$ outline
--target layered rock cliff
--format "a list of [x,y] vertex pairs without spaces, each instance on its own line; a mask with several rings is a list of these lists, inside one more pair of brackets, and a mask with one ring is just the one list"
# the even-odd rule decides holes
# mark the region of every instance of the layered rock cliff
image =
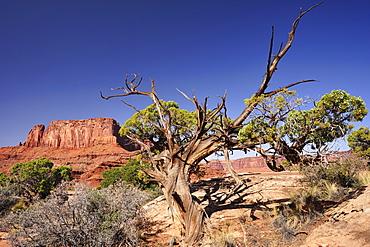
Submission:
[[25,142],[24,145],[28,147],[37,147],[42,146],[42,138],[44,133],[45,127],[45,126],[41,124],[33,127],[33,128],[29,133]]
[[7,147],[0,148],[0,172],[8,173],[13,165],[19,163],[23,163],[36,160],[40,158],[47,158],[56,166],[70,166],[73,171],[73,177],[85,181],[91,182],[93,186],[99,186],[99,183],[102,178],[102,172],[108,169],[125,165],[129,159],[137,157],[139,151],[128,151],[117,144],[106,144],[104,145],[99,145],[77,149],[56,148],[44,147],[27,147],[23,146]]
[[62,121],[60,120],[51,122],[47,128],[43,125],[36,125],[29,133],[24,146],[29,147],[47,147],[56,148],[77,149],[85,147],[90,147],[105,144],[119,144],[127,150],[136,150],[135,146],[128,145],[128,140],[119,136],[118,132],[120,127],[116,120],[109,118],[91,118],[93,119],[81,120],[74,120]]
[[18,146],[0,148],[0,172],[9,172],[10,167],[15,164],[45,158],[49,159],[57,166],[63,165],[72,167],[74,173],[74,177],[92,182],[95,185],[99,185],[99,182],[102,178],[101,173],[105,170],[109,169],[113,167],[122,166],[131,158],[135,158],[138,153],[139,146],[131,143],[127,138],[120,137],[118,133],[120,126],[115,119],[107,118],[93,118],[85,120],[52,121],[46,129],[44,125],[36,125],[29,133],[25,142]]

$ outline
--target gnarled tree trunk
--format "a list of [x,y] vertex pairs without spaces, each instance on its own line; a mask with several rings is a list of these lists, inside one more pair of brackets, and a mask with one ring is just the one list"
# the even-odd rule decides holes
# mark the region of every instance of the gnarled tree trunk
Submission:
[[[165,140],[163,144],[164,150],[158,155],[151,157],[153,167],[145,172],[162,185],[167,202],[173,216],[180,224],[183,230],[183,241],[188,247],[198,242],[202,235],[205,216],[203,209],[193,197],[191,193],[189,179],[190,173],[194,167],[199,166],[200,161],[204,159],[218,151],[224,151],[227,160],[228,158],[227,150],[250,148],[259,143],[245,145],[241,145],[236,138],[238,130],[243,126],[245,121],[250,115],[258,104],[265,98],[278,93],[291,87],[304,82],[315,81],[313,80],[305,80],[290,84],[282,88],[268,92],[266,92],[267,88],[280,60],[287,52],[290,48],[294,39],[296,29],[300,20],[303,16],[318,4],[299,15],[297,19],[293,22],[291,31],[287,42],[285,46],[281,48],[277,54],[273,56],[272,52],[273,34],[272,36],[266,72],[263,80],[259,88],[241,114],[233,121],[229,121],[226,115],[226,109],[225,105],[226,95],[221,97],[222,101],[214,110],[207,110],[207,99],[201,107],[196,97],[190,98],[183,94],[187,98],[195,104],[197,115],[197,127],[191,136],[186,138],[186,143],[178,144],[176,133],[173,133],[174,126],[172,121],[174,116],[171,116],[170,111],[162,105],[155,91],[154,80],[151,81],[152,87],[151,91],[145,92],[136,90],[142,80],[137,81],[138,75],[134,75],[134,78],[130,82],[126,77],[125,86],[116,89],[123,90],[124,94],[114,95],[108,97],[100,96],[106,100],[113,97],[122,97],[130,95],[145,95],[151,98],[158,112],[160,125],[149,121],[152,126],[164,134]],[[150,152],[149,148],[144,142],[144,140],[136,140]],[[233,172],[228,162],[232,174],[237,178]]]

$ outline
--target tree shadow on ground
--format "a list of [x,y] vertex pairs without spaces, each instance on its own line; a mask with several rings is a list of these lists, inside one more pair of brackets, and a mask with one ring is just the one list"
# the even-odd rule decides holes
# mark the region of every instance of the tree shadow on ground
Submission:
[[[242,183],[238,183],[227,177],[221,178],[213,178],[192,183],[191,190],[193,197],[199,204],[203,206],[205,212],[208,218],[213,214],[219,211],[234,209],[251,209],[250,217],[253,219],[258,219],[254,214],[255,211],[269,209],[268,205],[275,204],[286,203],[290,199],[265,199],[261,192],[264,190],[259,189],[253,190],[253,187],[264,182],[264,181],[253,182],[250,178],[243,178]],[[259,198],[252,201],[250,196],[259,194]],[[258,175],[256,174],[247,174],[250,175]]]
[[[253,175],[257,175],[260,173],[251,173],[243,177],[242,182],[238,184],[230,177],[220,177],[198,181],[191,184],[191,192],[193,193],[193,197],[199,204],[203,206],[204,210],[208,217],[219,211],[234,209],[251,209],[250,217],[254,220],[257,219],[254,215],[255,211],[271,210],[270,205],[285,204],[290,202],[290,198],[280,199],[266,199],[262,194],[263,189],[254,190],[253,187],[264,182],[264,181],[253,182],[248,176]],[[320,211],[330,208],[336,208],[342,203],[352,199],[354,199],[363,194],[367,186],[361,186],[338,201],[326,200],[320,200],[316,202],[318,207],[323,208]],[[250,196],[259,194],[260,198],[251,200]]]

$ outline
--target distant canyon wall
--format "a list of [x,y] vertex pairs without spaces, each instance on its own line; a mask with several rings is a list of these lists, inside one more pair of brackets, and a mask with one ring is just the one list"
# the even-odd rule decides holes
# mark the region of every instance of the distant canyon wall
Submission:
[[[232,167],[233,167],[235,171],[239,173],[250,172],[258,172],[271,171],[268,167],[265,160],[262,156],[259,156],[255,157],[247,157],[234,160],[231,160]],[[222,171],[226,173],[228,173],[226,162],[227,161],[220,159],[222,160],[209,160],[208,162],[204,162],[203,165],[217,169]],[[282,158],[278,158],[278,163],[280,163]]]
[[29,133],[25,143],[23,145],[27,147],[45,147],[56,148],[77,149],[86,147],[90,147],[102,144],[118,144],[129,151],[137,149],[137,145],[130,145],[129,140],[120,136],[118,132],[120,127],[116,120],[109,118],[95,118],[84,120],[73,120],[61,121],[63,120],[52,121],[46,129],[44,125],[36,125]]

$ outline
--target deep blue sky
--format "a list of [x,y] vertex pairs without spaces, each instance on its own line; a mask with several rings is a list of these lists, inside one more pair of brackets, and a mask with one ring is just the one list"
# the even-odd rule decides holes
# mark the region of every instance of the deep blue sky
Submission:
[[[293,20],[298,16],[300,6],[305,10],[319,1],[307,0],[146,0],[117,1],[73,0],[34,1],[24,0],[0,0],[0,147],[17,145],[25,140],[29,131],[37,124],[47,124],[54,120],[86,119],[97,117],[112,117],[122,124],[135,112],[116,99],[106,101],[100,98],[99,91],[109,96],[111,87],[121,87],[126,73],[139,73],[144,77],[143,90],[149,86],[149,78],[155,78],[159,96],[163,99],[178,101],[182,108],[192,109],[192,105],[177,92],[176,87],[190,95],[193,90],[200,99],[210,95],[210,105],[217,101],[217,95],[222,95],[227,89],[229,116],[236,117],[244,107],[243,99],[251,96],[257,89],[265,71],[271,28],[275,26],[276,49],[280,42],[285,42]],[[342,89],[356,96],[361,96],[370,105],[369,87],[370,69],[370,0],[333,0],[327,1],[304,17],[300,23],[293,46],[276,71],[271,89],[275,89],[290,83],[306,79],[315,79],[321,82],[300,85],[295,88],[300,96],[318,98],[334,89]],[[125,99],[142,110],[151,102],[144,97],[138,96]],[[369,126],[369,116],[360,125]]]

